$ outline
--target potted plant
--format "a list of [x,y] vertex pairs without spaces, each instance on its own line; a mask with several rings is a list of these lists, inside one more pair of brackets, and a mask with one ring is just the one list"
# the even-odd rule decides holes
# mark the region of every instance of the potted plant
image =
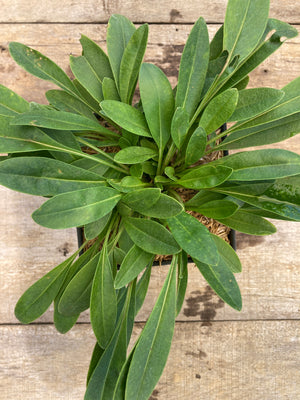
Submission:
[[[81,312],[89,308],[92,327],[97,338],[88,373],[85,400],[110,399],[145,400],[149,398],[165,366],[172,339],[176,317],[183,303],[187,282],[187,264],[190,257],[213,290],[234,309],[241,310],[242,304],[241,295],[234,274],[241,271],[240,260],[228,243],[207,229],[200,216],[211,218],[228,227],[251,235],[266,235],[274,233],[276,229],[265,217],[294,221],[299,220],[299,193],[300,155],[281,149],[240,150],[249,147],[279,142],[300,132],[300,77],[280,90],[269,88],[246,89],[249,79],[248,74],[287,40],[297,35],[296,30],[288,24],[268,17],[269,0],[245,1],[229,0],[224,23],[210,43],[205,22],[200,17],[192,29],[182,54],[177,86],[173,89],[164,73],[155,65],[142,62],[147,43],[148,27],[146,23],[137,29],[125,16],[114,15],[110,18],[107,33],[107,55],[97,44],[85,36],[81,36],[82,56],[70,58],[70,67],[76,79],[71,80],[57,65],[40,53],[20,43],[10,43],[10,52],[15,61],[35,76],[55,83],[60,89],[46,92],[49,105],[29,103],[4,86],[0,86],[0,151],[7,154],[0,158],[0,183],[14,190],[49,198],[31,215],[38,224],[53,229],[84,227],[85,241],[76,252],[34,284],[22,295],[15,308],[16,317],[23,323],[29,323],[42,315],[54,301],[54,322],[58,332],[65,333],[75,324]],[[162,256],[170,258],[169,271],[160,294],[139,338],[127,354],[135,316],[141,307],[146,295],[154,260]],[[220,132],[219,127],[228,122],[228,130]],[[227,156],[223,150],[239,150]]]

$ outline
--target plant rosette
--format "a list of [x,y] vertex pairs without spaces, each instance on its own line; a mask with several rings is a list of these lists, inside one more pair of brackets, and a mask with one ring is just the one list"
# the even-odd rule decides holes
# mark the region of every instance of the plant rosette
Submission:
[[[300,155],[281,149],[240,150],[248,147],[265,145],[285,140],[300,131],[300,77],[281,89],[265,88],[246,89],[249,79],[248,74],[282,45],[285,40],[297,36],[297,31],[287,23],[268,18],[269,0],[229,0],[224,23],[210,43],[205,21],[200,17],[191,30],[181,57],[177,86],[173,89],[162,70],[151,63],[142,63],[147,44],[148,24],[141,25],[138,29],[124,16],[112,14],[107,27],[107,54],[94,42],[85,36],[81,36],[82,56],[69,58],[74,77],[72,81],[58,65],[37,51],[17,42],[9,43],[10,54],[27,72],[56,84],[60,89],[46,92],[49,105],[29,103],[6,87],[0,85],[0,152],[6,154],[0,161],[0,183],[14,190],[47,198],[46,202],[31,215],[36,223],[51,229],[84,227],[85,239],[95,241],[82,255],[80,249],[34,284],[20,297],[15,309],[15,316],[23,323],[29,323],[40,317],[54,301],[54,323],[59,332],[64,333],[70,330],[82,312],[90,307],[91,324],[97,340],[88,372],[85,400],[147,400],[158,382],[168,357],[176,319],[183,303],[187,284],[189,255],[207,282],[222,300],[238,311],[242,308],[241,294],[234,274],[241,272],[241,263],[230,245],[207,229],[192,213],[197,213],[213,219],[230,228],[250,235],[270,235],[277,229],[265,218],[299,221]],[[167,276],[151,313],[139,337],[128,354],[128,347],[136,314],[142,306],[147,292],[153,261],[158,255],[171,257]],[[225,150],[239,151],[211,161],[209,154]],[[193,191],[193,196],[185,202],[180,194],[184,190]],[[226,132],[217,133],[218,128],[229,121],[230,125]]]

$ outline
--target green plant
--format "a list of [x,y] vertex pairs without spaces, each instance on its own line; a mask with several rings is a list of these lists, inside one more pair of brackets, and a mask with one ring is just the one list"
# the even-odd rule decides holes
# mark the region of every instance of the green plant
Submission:
[[[107,39],[108,56],[89,38],[81,36],[82,56],[69,58],[75,79],[71,80],[56,64],[38,52],[20,43],[10,43],[10,52],[15,61],[35,76],[56,83],[62,90],[51,90],[46,93],[49,105],[29,103],[4,86],[0,86],[0,152],[5,154],[0,161],[0,183],[14,190],[50,198],[31,216],[39,225],[54,229],[84,226],[85,239],[94,241],[89,249],[82,254],[78,251],[43,277],[26,291],[16,305],[15,315],[23,323],[30,323],[44,313],[54,300],[54,323],[59,332],[65,333],[75,324],[80,313],[90,307],[91,322],[97,341],[89,367],[85,399],[145,400],[149,398],[163,370],[170,348],[176,317],[183,303],[187,282],[187,264],[189,255],[213,290],[234,309],[241,310],[242,304],[240,292],[233,273],[241,272],[241,264],[234,250],[187,211],[193,211],[214,219],[229,227],[248,234],[267,235],[275,232],[275,227],[263,217],[295,221],[300,219],[299,194],[300,155],[285,150],[273,149],[238,152],[213,161],[208,158],[212,152],[244,148],[274,143],[287,139],[300,131],[300,77],[280,90],[268,88],[247,89],[248,73],[282,45],[284,39],[296,36],[296,30],[286,23],[268,18],[269,0],[229,0],[224,24],[209,44],[206,22],[200,17],[193,27],[182,55],[177,86],[173,89],[163,72],[154,65],[142,62],[147,43],[148,27],[146,23],[137,29],[127,18],[114,14],[109,21]],[[135,316],[143,304],[149,283],[153,261],[156,255],[171,255],[172,259],[165,283],[141,335],[128,356],[127,351]],[[180,194],[186,189],[193,192],[193,197],[184,202]],[[226,132],[218,134],[218,128],[226,122],[234,122]],[[132,106],[138,80],[140,99]]]

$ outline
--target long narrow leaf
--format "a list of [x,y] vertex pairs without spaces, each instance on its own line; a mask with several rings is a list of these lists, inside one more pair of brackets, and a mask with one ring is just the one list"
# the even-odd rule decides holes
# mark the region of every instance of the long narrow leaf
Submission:
[[152,254],[146,252],[134,244],[130,251],[126,255],[124,259],[116,276],[114,285],[116,289],[118,289],[126,285],[138,276],[138,275],[150,262],[153,258]]
[[42,196],[53,196],[65,192],[82,189],[93,186],[105,185],[104,180],[98,175],[94,173],[60,161],[44,157],[19,157],[10,159],[0,163],[0,183],[5,186],[11,189],[30,194]]
[[0,115],[7,116],[14,116],[18,113],[23,113],[28,111],[29,109],[29,103],[24,99],[11,90],[2,85],[0,85]]
[[228,51],[230,55],[230,59],[237,55],[242,59],[249,55],[259,42],[264,33],[267,24],[269,11],[269,0],[229,0],[227,6],[224,27],[224,50]]
[[167,78],[161,70],[156,65],[145,63],[141,66],[139,81],[141,98],[146,119],[152,136],[161,151],[162,152],[170,137],[171,133],[171,123],[174,111],[174,100],[172,88]]
[[202,263],[195,259],[193,260],[201,273],[213,290],[217,293],[219,297],[233,308],[240,311],[242,307],[242,303],[241,294],[237,283],[233,274],[226,264],[224,263],[222,258],[220,257],[218,264],[214,266]]
[[121,198],[121,194],[112,188],[102,187],[94,187],[60,194],[48,200],[38,209],[33,213],[32,217],[38,224],[54,229],[64,229],[83,225],[97,220],[111,211]]
[[176,309],[176,262],[173,261],[170,268],[169,272],[157,301],[143,330],[133,354],[128,373],[126,384],[125,400],[147,400],[151,394],[158,380],[161,375],[166,362],[170,348],[174,330]]
[[101,102],[103,99],[102,86],[102,82],[95,71],[84,56],[73,57],[71,54],[70,59],[70,66],[73,73],[76,78],[79,82],[97,102]]
[[113,78],[113,76],[108,58],[104,51],[92,40],[85,35],[81,35],[80,42],[82,46],[82,54],[99,77],[102,82],[105,77]]
[[67,112],[47,109],[42,110],[34,111],[27,112],[16,117],[12,120],[11,125],[26,125],[43,127],[53,129],[64,130],[87,131],[94,131],[105,134],[111,134],[111,132],[95,121],[80,115]]
[[136,84],[139,72],[140,67],[143,59],[146,48],[148,35],[148,25],[144,24],[137,29],[133,34],[130,39],[124,51],[121,62],[120,67],[119,81],[120,95],[122,102],[130,104],[132,99]]
[[155,221],[136,218],[129,217],[124,222],[126,231],[135,244],[140,247],[145,251],[154,254],[177,254],[181,249],[169,231],[163,226]]
[[49,307],[56,296],[64,280],[70,265],[76,256],[76,253],[75,253],[36,282],[23,294],[17,303],[15,309],[15,315],[20,322],[27,324],[33,321],[42,315]]
[[129,19],[121,15],[113,14],[110,18],[108,23],[107,34],[107,47],[108,55],[111,67],[113,74],[117,87],[119,87],[119,78],[121,61],[123,56],[124,51],[131,37],[136,30],[136,29],[132,23]]
[[204,83],[209,59],[209,38],[206,23],[202,17],[197,20],[190,33],[183,52],[180,64],[177,89],[176,94],[176,107],[181,107],[186,110],[190,119],[200,101],[200,97]]
[[72,93],[79,94],[76,88],[70,79],[62,69],[52,61],[48,58],[39,52],[29,47],[17,42],[11,42],[9,45],[9,50],[11,55],[16,62],[18,64],[28,72],[44,80],[47,80],[54,83],[58,86],[67,91]]
[[168,225],[176,241],[188,255],[204,262],[211,264],[216,264],[218,260],[218,255],[216,246],[207,228],[199,221],[195,217],[183,211],[182,213],[167,220]]
[[92,287],[90,309],[91,321],[92,327],[100,347],[105,348],[112,336],[114,331],[117,313],[117,301],[116,292],[114,288],[112,270],[108,256],[106,245],[101,249],[101,253],[93,281]]
[[101,107],[107,117],[128,131],[140,136],[151,137],[151,135],[145,118],[143,114],[132,106],[113,100],[106,100],[101,102]]
[[260,150],[248,151],[233,154],[222,158],[220,162],[213,162],[212,165],[221,165],[229,167],[234,170],[228,179],[229,181],[234,180],[244,181],[263,180],[282,178],[288,176],[296,175],[300,174],[300,156],[297,154],[287,150],[279,149],[264,149]]

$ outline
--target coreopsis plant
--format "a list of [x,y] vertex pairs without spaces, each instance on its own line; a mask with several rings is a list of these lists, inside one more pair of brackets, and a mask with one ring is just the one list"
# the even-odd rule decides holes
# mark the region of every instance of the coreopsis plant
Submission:
[[[81,312],[89,308],[91,324],[97,340],[87,377],[86,400],[145,400],[149,398],[165,366],[172,339],[176,317],[182,306],[186,289],[189,256],[214,291],[232,308],[242,310],[241,294],[234,275],[242,269],[237,255],[228,243],[208,230],[196,217],[202,214],[240,232],[253,235],[270,235],[277,229],[264,217],[292,221],[300,220],[299,193],[300,155],[282,149],[265,149],[235,152],[213,160],[209,155],[226,150],[235,150],[283,141],[300,131],[300,77],[280,90],[269,88],[246,89],[249,73],[297,32],[292,26],[275,19],[268,19],[269,0],[229,0],[224,24],[210,43],[206,24],[201,17],[197,20],[190,33],[181,58],[177,86],[173,89],[162,70],[150,63],[142,63],[147,44],[148,24],[141,25],[138,29],[124,16],[114,14],[109,20],[107,32],[107,54],[94,42],[85,36],[81,36],[82,56],[70,58],[70,67],[76,79],[71,80],[61,68],[39,52],[20,43],[10,43],[10,52],[15,61],[31,74],[54,83],[61,89],[46,92],[49,105],[29,103],[4,86],[0,86],[0,152],[5,154],[0,161],[0,183],[14,190],[48,198],[32,215],[35,222],[47,228],[56,229],[84,227],[85,242],[76,252],[34,284],[25,292],[16,305],[15,315],[23,323],[29,323],[41,316],[54,301],[54,322],[58,332],[65,333],[75,324]],[[151,269],[156,256],[170,256],[168,274],[156,303],[140,335],[129,354],[127,353],[135,316],[142,306],[151,276]],[[230,122],[226,131],[220,133],[219,127]],[[82,253],[87,240],[91,245]]]

